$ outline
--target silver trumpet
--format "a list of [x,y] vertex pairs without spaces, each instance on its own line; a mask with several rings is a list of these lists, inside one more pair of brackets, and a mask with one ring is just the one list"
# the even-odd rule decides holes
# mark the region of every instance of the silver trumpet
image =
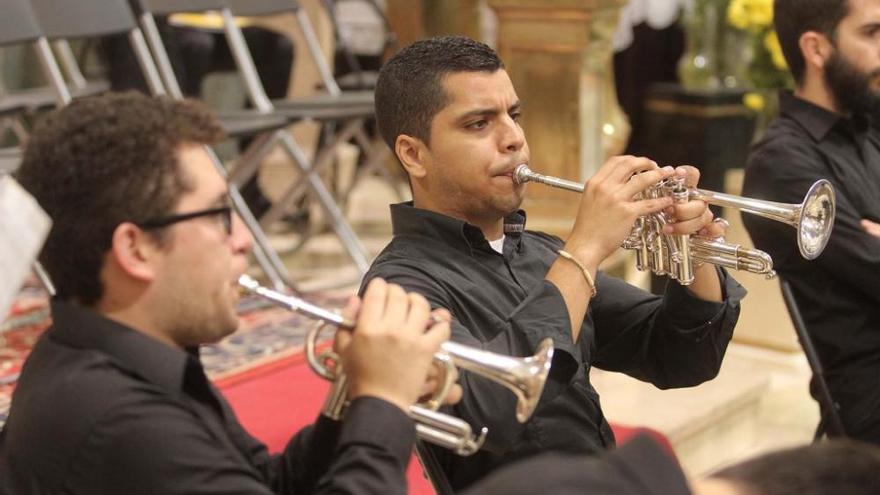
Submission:
[[[517,421],[524,422],[530,417],[539,400],[550,369],[554,348],[551,338],[541,342],[537,353],[531,357],[518,358],[501,355],[448,341],[444,343],[434,357],[443,371],[443,384],[430,400],[410,407],[409,414],[415,421],[417,435],[423,440],[453,450],[456,454],[464,456],[477,452],[483,444],[488,430],[484,426],[476,436],[468,423],[462,420],[436,411],[454,382],[454,367],[465,369],[503,385],[512,391],[518,399],[516,413]],[[319,353],[317,347],[320,333],[329,326],[353,329],[356,324],[335,312],[317,306],[301,299],[266,288],[247,275],[242,275],[237,282],[242,288],[275,304],[308,317],[319,320],[308,333],[305,346],[307,359],[313,370],[320,376],[333,382],[331,391],[324,405],[323,414],[339,420],[344,414],[347,404],[347,380],[340,357],[329,349]]]
[[[707,263],[774,277],[773,262],[769,255],[762,251],[727,243],[722,239],[710,239],[695,235],[670,235],[662,233],[662,227],[674,220],[662,212],[638,218],[622,247],[635,250],[637,267],[641,271],[649,270],[659,275],[667,275],[684,285],[692,284],[694,263]],[[796,227],[799,251],[804,258],[811,260],[819,256],[824,249],[832,232],[835,214],[835,193],[830,183],[823,179],[813,183],[801,204],[790,204],[759,200],[684,186],[684,178],[670,178],[659,182],[640,194],[640,198],[656,198],[670,196],[677,204],[695,199],[723,207],[733,208]],[[583,192],[585,186],[581,183],[535,173],[525,164],[519,164],[512,177],[516,183],[536,182],[576,192]]]

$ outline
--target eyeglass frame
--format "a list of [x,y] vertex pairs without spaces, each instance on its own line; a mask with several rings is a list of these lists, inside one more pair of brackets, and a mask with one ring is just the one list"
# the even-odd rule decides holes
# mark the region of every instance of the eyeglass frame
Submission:
[[228,236],[232,234],[232,206],[221,206],[197,211],[166,216],[135,223],[140,228],[146,230],[152,230],[167,227],[177,223],[208,216],[216,215],[220,215],[225,230]]

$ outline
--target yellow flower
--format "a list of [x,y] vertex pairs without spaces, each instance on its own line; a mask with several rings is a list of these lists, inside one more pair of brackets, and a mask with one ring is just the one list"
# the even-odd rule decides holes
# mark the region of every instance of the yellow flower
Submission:
[[766,48],[770,54],[774,66],[781,70],[787,70],[788,68],[786,61],[784,57],[778,37],[775,31],[771,30],[765,36],[763,41]]
[[771,25],[773,17],[773,0],[732,0],[728,5],[727,14],[727,19],[730,24],[738,29],[745,30],[759,31]]
[[728,22],[737,29],[746,30],[749,26],[749,18],[748,11],[745,4],[747,0],[733,0],[728,4],[727,15]]
[[773,0],[752,0],[748,2],[748,7],[750,18],[750,24],[753,29],[760,29],[771,26],[773,19]]
[[764,110],[765,104],[764,96],[760,93],[754,92],[748,92],[743,97],[743,102],[746,107],[758,113]]

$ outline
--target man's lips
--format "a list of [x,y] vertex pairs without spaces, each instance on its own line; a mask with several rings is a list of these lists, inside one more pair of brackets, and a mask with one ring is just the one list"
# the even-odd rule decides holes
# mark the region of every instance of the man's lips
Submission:
[[506,176],[512,178],[516,169],[516,167],[527,162],[521,160],[508,167],[506,167],[497,173],[494,174],[494,176]]

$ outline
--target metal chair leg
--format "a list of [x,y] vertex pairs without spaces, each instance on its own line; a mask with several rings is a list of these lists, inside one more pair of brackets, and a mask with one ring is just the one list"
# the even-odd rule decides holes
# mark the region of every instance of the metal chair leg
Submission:
[[45,269],[39,261],[34,261],[33,268],[34,272],[39,280],[46,290],[49,296],[51,297],[55,296],[57,292],[55,287],[48,274]]
[[[256,260],[270,280],[275,290],[283,290],[287,287],[297,291],[296,285],[290,277],[283,263],[277,253],[271,247],[265,233],[247,206],[238,189],[233,183],[228,183],[229,193],[233,206],[251,233],[254,239],[254,252]],[[225,167],[211,147],[205,146],[217,169],[225,179],[227,175]]]
[[818,400],[822,407],[822,416],[814,437],[814,442],[824,435],[846,437],[846,432],[840,416],[838,404],[834,401],[824,376],[824,371],[818,355],[796,302],[790,285],[787,281],[780,279],[780,285],[784,300],[799,340],[812,371],[818,387]]
[[307,158],[302,150],[288,133],[281,131],[279,135],[284,147],[299,168],[305,180],[329,219],[338,237],[354,262],[360,274],[364,275],[369,268],[369,254],[346,220],[331,194],[327,189],[314,167],[309,166]]

